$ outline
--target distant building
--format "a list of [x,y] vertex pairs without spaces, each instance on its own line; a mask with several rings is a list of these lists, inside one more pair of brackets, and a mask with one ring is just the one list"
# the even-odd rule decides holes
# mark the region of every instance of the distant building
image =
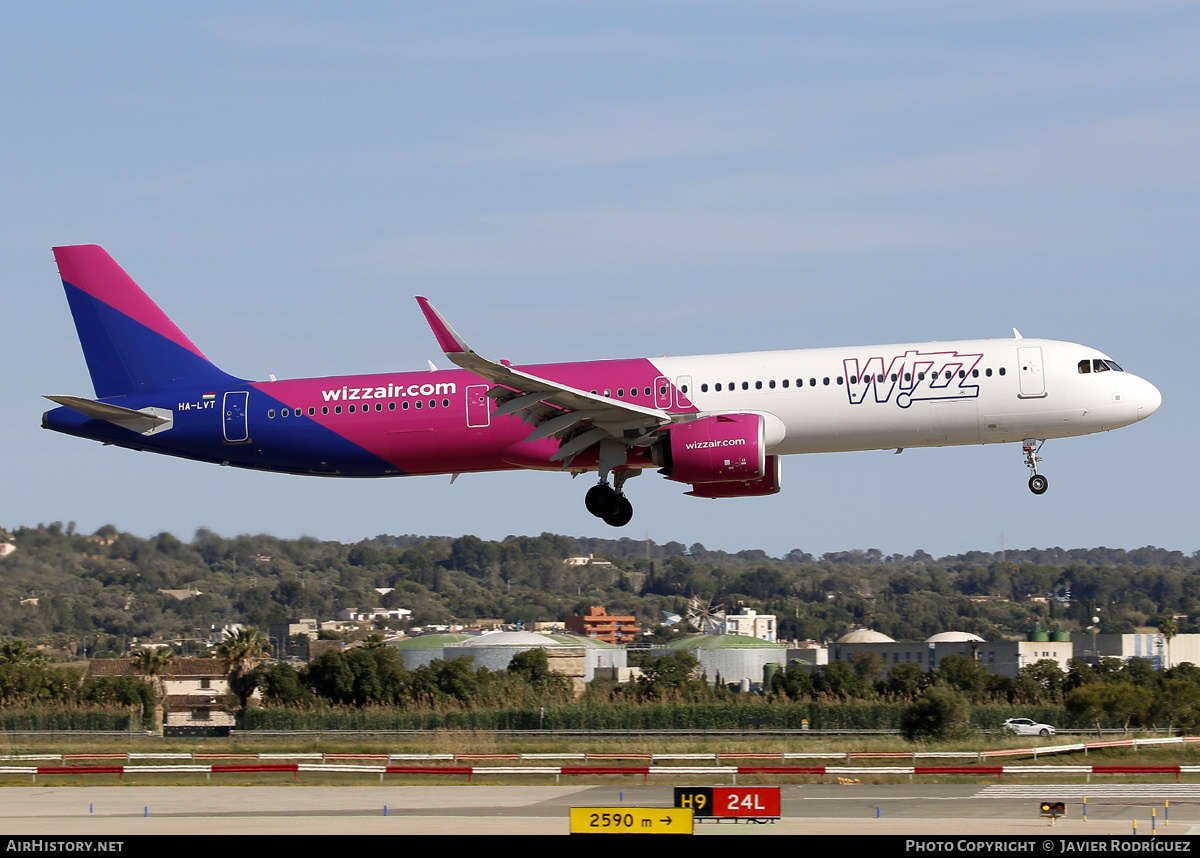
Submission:
[[413,614],[411,610],[399,608],[389,609],[379,607],[360,611],[356,608],[347,608],[339,612],[338,619],[343,622],[348,622],[364,624],[371,624],[379,619],[404,621]]
[[1076,651],[1079,657],[1090,664],[1095,664],[1098,658],[1113,657],[1125,660],[1132,658],[1145,658],[1150,660],[1155,670],[1166,669],[1185,663],[1200,664],[1200,634],[1179,634],[1168,640],[1160,633],[1122,634],[1105,634],[1091,635],[1081,633],[1076,636]]
[[604,607],[593,606],[587,609],[585,614],[566,617],[563,622],[566,630],[590,639],[616,644],[626,644],[634,641],[641,631],[634,615],[610,615]]
[[[163,720],[164,731],[174,728],[205,728],[234,726],[234,713],[226,710],[224,701],[229,689],[228,677],[220,659],[174,658],[168,673],[161,676],[165,693]],[[89,669],[94,676],[139,676],[149,681],[149,677],[139,672],[135,658],[91,659]]]
[[570,566],[589,566],[607,568],[612,568],[613,564],[609,561],[601,559],[599,560],[595,559],[594,555],[590,554],[586,556],[572,556],[564,559],[563,564]]
[[761,615],[752,609],[741,607],[737,613],[730,613],[725,615],[723,632],[727,634],[753,637],[763,641],[776,642],[776,615]]
[[891,668],[903,664],[915,664],[928,674],[946,657],[956,655],[971,657],[990,673],[1016,678],[1021,669],[1042,660],[1053,660],[1065,673],[1069,659],[1074,658],[1075,648],[1071,641],[985,641],[978,636],[963,632],[940,633],[920,642],[898,642],[873,630],[858,630],[840,638],[831,648],[829,662],[850,661],[857,652],[872,651],[880,655],[883,662],[883,679]]

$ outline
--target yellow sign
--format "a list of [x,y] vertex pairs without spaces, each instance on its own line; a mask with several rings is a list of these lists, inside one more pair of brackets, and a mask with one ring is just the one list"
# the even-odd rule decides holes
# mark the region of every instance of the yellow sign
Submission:
[[693,834],[693,810],[689,808],[652,808],[619,806],[615,807],[574,807],[570,809],[570,834]]

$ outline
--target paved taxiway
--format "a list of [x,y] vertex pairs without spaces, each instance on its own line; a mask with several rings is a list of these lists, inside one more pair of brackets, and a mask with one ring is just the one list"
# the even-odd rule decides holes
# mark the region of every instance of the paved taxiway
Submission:
[[[329,787],[284,786],[62,787],[39,785],[0,788],[0,833],[48,835],[210,834],[566,834],[570,806],[671,806],[671,786],[401,786]],[[1105,835],[1132,833],[1132,820],[1137,818],[1139,835],[1151,833],[1151,808],[1157,809],[1157,833],[1179,836],[1200,832],[1200,784],[1094,784],[1066,786],[954,785],[783,785],[781,822],[765,825],[697,824],[697,835],[832,834],[908,834],[931,835],[990,834],[1033,836],[1048,833]],[[1066,800],[1069,814],[1052,828],[1036,813],[1040,800]],[[1088,796],[1089,822],[1081,820],[1082,796]],[[1163,814],[1170,800],[1170,826]]]

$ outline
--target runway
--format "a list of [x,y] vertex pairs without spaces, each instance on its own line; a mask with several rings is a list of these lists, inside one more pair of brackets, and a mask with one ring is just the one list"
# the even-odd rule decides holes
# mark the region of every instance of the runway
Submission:
[[[616,806],[670,807],[673,798],[671,786],[406,786],[308,787],[302,786],[8,787],[0,789],[0,835],[281,835],[330,834],[510,835],[567,834],[569,807]],[[1033,786],[981,785],[822,785],[783,785],[781,793],[782,820],[771,825],[697,824],[697,836],[833,835],[937,835],[992,834],[1033,837],[1050,833],[1104,835],[1132,834],[1132,820],[1138,819],[1138,834],[1150,834],[1153,807],[1158,835],[1200,833],[1200,785],[1180,784]],[[1036,813],[1040,800],[1067,801],[1067,816],[1052,827]],[[1088,822],[1081,820],[1083,794],[1088,798]]]

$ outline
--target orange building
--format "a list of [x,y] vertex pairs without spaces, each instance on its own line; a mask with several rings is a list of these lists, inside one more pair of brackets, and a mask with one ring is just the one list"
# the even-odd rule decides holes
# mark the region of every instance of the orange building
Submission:
[[585,615],[576,615],[565,618],[564,625],[566,630],[589,638],[614,644],[632,643],[641,631],[635,617],[631,615],[625,616],[609,615],[605,607],[589,607]]

